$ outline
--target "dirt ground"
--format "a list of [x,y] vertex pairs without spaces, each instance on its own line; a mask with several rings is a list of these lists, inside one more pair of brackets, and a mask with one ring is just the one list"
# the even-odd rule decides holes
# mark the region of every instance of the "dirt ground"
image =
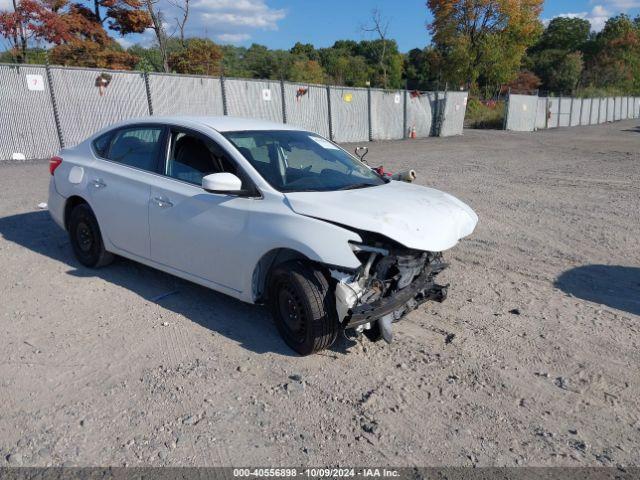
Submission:
[[294,357],[280,339],[265,308],[248,305],[123,259],[97,272],[81,267],[72,255],[69,241],[37,204],[46,200],[49,176],[45,162],[0,164],[0,465],[232,465],[291,466],[295,465],[484,466],[627,466],[640,464],[640,128],[634,122],[524,134],[490,131],[466,131],[464,137],[370,144],[370,164],[384,163],[390,170],[415,166],[421,183],[448,191],[470,204],[481,217],[477,232],[446,255],[452,266],[440,279],[452,283],[447,303],[425,305],[395,326],[396,341],[392,346],[341,339],[332,351],[306,358]]

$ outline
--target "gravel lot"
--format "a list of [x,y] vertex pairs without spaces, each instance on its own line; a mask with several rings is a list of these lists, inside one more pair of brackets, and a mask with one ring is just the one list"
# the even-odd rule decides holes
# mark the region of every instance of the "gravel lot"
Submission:
[[464,137],[370,144],[370,163],[384,163],[390,170],[415,166],[421,183],[448,191],[469,203],[481,216],[477,232],[447,255],[452,267],[443,275],[452,285],[447,303],[426,305],[395,326],[397,341],[391,346],[341,339],[332,351],[305,359],[292,356],[280,339],[265,308],[248,305],[123,259],[98,272],[81,267],[73,257],[66,236],[37,205],[46,200],[49,176],[45,162],[0,164],[0,465],[240,465],[543,466],[640,465],[640,127],[634,122],[524,134],[469,130]]

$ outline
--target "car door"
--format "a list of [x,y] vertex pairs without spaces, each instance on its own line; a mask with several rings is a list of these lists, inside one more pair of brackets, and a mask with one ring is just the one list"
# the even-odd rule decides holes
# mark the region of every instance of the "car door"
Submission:
[[171,127],[169,137],[170,141],[163,176],[157,179],[152,186],[149,215],[151,255],[153,261],[215,284],[230,293],[240,293],[244,271],[241,267],[243,255],[243,240],[252,203],[255,199],[231,195],[208,193],[201,188],[202,178],[208,174],[226,171],[236,174],[243,179],[243,189],[248,181],[227,154],[209,138],[195,132]]
[[148,217],[151,182],[157,176],[161,155],[165,141],[165,128],[161,125],[137,125],[116,130],[94,141],[94,148],[97,158],[90,168],[88,180],[88,189],[91,205],[98,220],[103,235],[108,242],[116,248],[116,253],[129,254],[146,259],[150,258],[149,230]]

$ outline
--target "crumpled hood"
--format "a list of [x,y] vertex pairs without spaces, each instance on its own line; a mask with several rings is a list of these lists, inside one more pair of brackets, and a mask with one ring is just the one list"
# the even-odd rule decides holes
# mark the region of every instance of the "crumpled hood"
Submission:
[[361,230],[378,233],[396,241],[408,248],[425,251],[440,252],[450,249],[457,244],[459,240],[473,233],[479,219],[471,208],[451,195],[434,189],[397,181],[392,181],[385,185],[360,189],[330,192],[301,192],[285,193],[286,198],[295,213],[324,220]]

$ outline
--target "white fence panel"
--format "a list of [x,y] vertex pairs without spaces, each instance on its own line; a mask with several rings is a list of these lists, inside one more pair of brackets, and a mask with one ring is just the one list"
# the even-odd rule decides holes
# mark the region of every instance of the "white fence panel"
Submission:
[[9,159],[30,159],[51,157],[60,147],[56,129],[45,67],[19,66],[0,66],[0,160]]
[[409,131],[415,130],[417,138],[423,138],[428,137],[432,134],[435,98],[435,94],[431,92],[423,92],[421,93],[413,92],[408,95],[407,102],[407,127]]
[[440,136],[443,137],[462,135],[464,127],[464,122],[468,100],[468,92],[447,92],[446,97],[444,115],[440,132]]
[[220,79],[211,77],[188,76],[151,73],[149,77],[149,87],[151,95],[152,106],[154,115],[195,115],[220,116],[224,114],[222,92]]
[[509,94],[507,117],[506,130],[524,132],[531,132],[536,129],[537,115],[537,111],[539,100],[537,96]]
[[366,89],[331,87],[331,115],[334,140],[337,142],[361,142],[369,140],[368,116],[368,101]]
[[389,140],[402,139],[404,136],[404,93],[401,91],[395,91],[375,90],[371,89],[371,106],[372,136],[373,140]]
[[64,142],[67,147],[76,145],[103,128],[126,119],[143,117],[149,115],[148,103],[144,78],[142,73],[106,71],[94,69],[73,69],[52,67],[53,89],[56,97]]
[[328,113],[328,93],[326,87],[285,83],[285,100],[287,119],[287,123],[314,132],[327,138],[330,136],[329,130]]

